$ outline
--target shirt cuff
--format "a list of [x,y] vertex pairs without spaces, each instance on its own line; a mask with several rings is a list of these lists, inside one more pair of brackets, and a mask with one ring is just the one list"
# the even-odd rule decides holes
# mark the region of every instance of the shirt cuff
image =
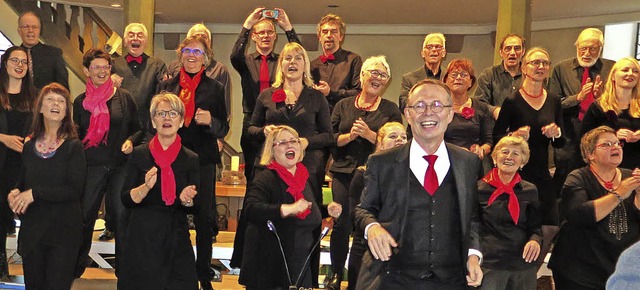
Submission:
[[559,138],[563,135],[562,134],[561,128],[558,128],[558,132],[559,132],[558,136],[552,137],[552,141],[555,141],[555,139]]
[[482,253],[478,250],[474,249],[469,249],[468,252],[468,256],[475,255],[479,257],[479,265],[482,265],[483,257]]
[[368,224],[365,228],[364,235],[364,239],[367,240],[368,240],[368,231],[371,226],[376,225],[380,225],[380,223],[376,222],[375,222]]

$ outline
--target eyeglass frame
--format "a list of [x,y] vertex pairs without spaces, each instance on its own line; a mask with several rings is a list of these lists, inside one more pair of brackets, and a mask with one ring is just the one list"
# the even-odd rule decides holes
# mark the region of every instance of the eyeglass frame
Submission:
[[622,148],[624,148],[624,142],[620,141],[613,142],[609,141],[608,141],[596,145],[595,148],[599,148],[611,150],[615,146]]
[[301,143],[301,139],[299,138],[292,138],[292,139],[273,142],[273,147],[279,146],[281,147],[285,147],[291,145],[300,145]]
[[98,65],[91,65],[90,64],[89,69],[94,70],[105,70],[110,71],[112,67],[112,65],[102,65],[104,66]]
[[[450,105],[446,105],[441,102],[442,101],[436,100],[428,104],[426,102],[420,101],[410,106],[406,106],[406,108],[408,108],[413,109],[416,113],[421,114],[425,113],[428,109],[432,110],[430,111],[436,114],[442,112],[446,108],[450,108],[454,106]],[[442,106],[438,106],[439,103]],[[420,106],[424,106],[423,108]]]
[[193,48],[183,47],[181,50],[182,55],[189,55],[200,56],[206,54],[204,53],[206,52],[201,49],[197,48]]
[[24,65],[28,65],[29,62],[28,59],[22,59],[22,60],[16,57],[12,57],[8,59],[12,64],[16,66],[20,64]]
[[171,118],[169,119],[174,119],[182,115],[179,112],[175,110],[159,110],[154,113],[154,117],[163,119],[167,117]]
[[386,73],[383,73],[377,70],[373,69],[371,70],[367,70],[368,73],[373,77],[383,80],[388,80],[390,77],[391,76]]
[[551,66],[551,62],[546,60],[531,60],[533,61],[528,61],[527,64],[530,64],[534,66],[535,67],[539,67],[542,63],[543,67],[547,68]]

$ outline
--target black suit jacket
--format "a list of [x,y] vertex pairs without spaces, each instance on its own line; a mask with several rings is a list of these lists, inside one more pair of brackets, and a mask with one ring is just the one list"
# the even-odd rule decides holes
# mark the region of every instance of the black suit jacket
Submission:
[[424,65],[414,71],[404,74],[402,78],[401,87],[401,93],[399,97],[399,108],[402,114],[404,114],[404,110],[408,97],[409,92],[414,85],[421,80],[428,78],[441,79],[442,71],[441,67],[438,72],[434,77],[430,72],[428,76],[426,67]]
[[[59,48],[40,43],[30,48],[32,57],[34,77],[33,82],[34,86],[39,90],[43,87],[53,82],[59,83],[68,89],[69,88],[68,79],[68,74],[65,62],[62,56],[62,52]],[[22,45],[26,49],[30,49],[23,45]]]
[[[377,222],[391,234],[401,247],[403,243],[403,231],[407,222],[408,203],[410,182],[412,172],[409,166],[409,154],[411,142],[402,146],[386,151],[380,154],[373,155],[369,158],[365,175],[365,188],[362,195],[361,203],[356,207],[355,220],[357,226],[363,233],[367,225]],[[460,262],[465,266],[469,248],[480,250],[479,236],[478,232],[479,226],[477,190],[477,183],[481,170],[480,160],[473,154],[459,147],[447,143],[446,148],[448,152],[451,165],[451,169],[456,185],[461,221],[461,256],[465,260]],[[358,289],[380,289],[382,268],[384,262],[374,259],[370,251],[367,251],[364,256],[358,282]]]

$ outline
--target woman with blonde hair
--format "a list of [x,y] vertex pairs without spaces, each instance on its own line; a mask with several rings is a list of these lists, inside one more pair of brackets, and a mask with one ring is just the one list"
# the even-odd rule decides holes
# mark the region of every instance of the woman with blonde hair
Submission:
[[592,129],[602,125],[608,126],[614,129],[619,140],[623,142],[624,146],[624,158],[619,167],[632,169],[640,166],[640,122],[640,64],[635,58],[627,57],[616,62],[610,73],[603,93],[600,98],[593,102],[585,114],[581,130],[583,135]]

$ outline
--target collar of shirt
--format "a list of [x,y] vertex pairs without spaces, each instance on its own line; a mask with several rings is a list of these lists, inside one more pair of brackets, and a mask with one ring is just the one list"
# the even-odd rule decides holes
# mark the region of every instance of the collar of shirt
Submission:
[[[601,69],[603,64],[603,63],[600,56],[591,68],[590,66],[590,74],[591,73],[596,72],[600,72]],[[574,58],[572,63],[574,71],[582,67],[579,62],[577,58]],[[594,69],[593,72],[591,69]]]
[[[508,74],[510,77],[510,72],[506,70],[504,66],[504,62],[501,62],[499,65],[499,72],[503,74]],[[521,77],[522,73],[520,67],[521,69],[522,63],[523,62],[521,62],[518,70],[516,74],[513,78],[516,79],[520,77]]]
[[[411,171],[416,177],[420,183],[420,184],[424,186],[424,179],[428,166],[428,162],[422,156],[428,155],[417,142],[411,141],[409,156],[409,163]],[[436,161],[435,168],[439,184],[442,184],[445,177],[451,166],[447,149],[443,140],[434,154],[438,156]]]
[[[252,57],[257,60],[261,60],[261,54],[257,52],[253,52],[255,53],[252,53]],[[275,59],[273,51],[267,55],[267,60],[271,60]]]

